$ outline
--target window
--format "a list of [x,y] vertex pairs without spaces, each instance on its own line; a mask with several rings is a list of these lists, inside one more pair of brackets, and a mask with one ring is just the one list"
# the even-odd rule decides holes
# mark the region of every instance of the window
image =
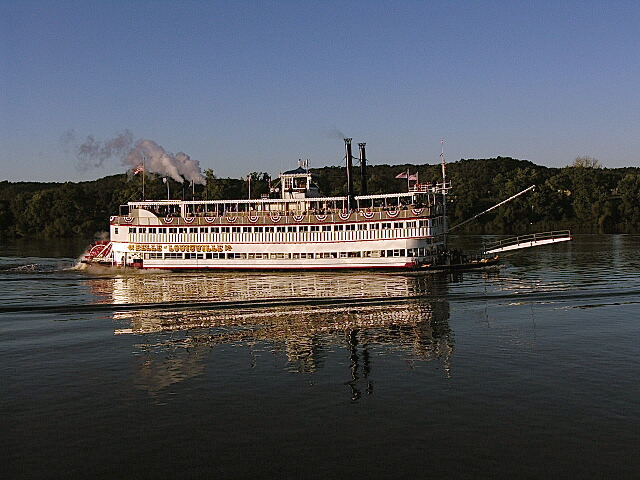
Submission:
[[140,227],[138,233],[144,234],[142,233],[147,233],[147,229],[144,227]]
[[252,231],[251,227],[242,227],[243,234],[244,233],[250,233]]
[[173,233],[173,234],[177,233],[177,231],[178,229],[174,227],[175,228],[169,228],[169,233]]
[[273,233],[274,231],[274,227],[270,226],[266,227],[264,227],[266,233]]
[[378,223],[373,223],[375,224],[371,224],[370,227],[371,230],[376,230],[380,229],[380,224]]
[[240,227],[232,227],[231,230],[234,233],[239,233],[240,231]]
[[318,232],[319,230],[319,226],[315,225],[310,226],[311,232]]
[[346,230],[349,231],[354,231],[356,227],[356,225],[354,224],[347,224],[346,226]]
[[118,227],[115,227],[114,232],[114,234],[118,234]]
[[157,230],[155,227],[152,227],[148,229],[148,232],[151,234],[156,234]]
[[199,231],[201,232],[199,233],[207,233],[209,232],[209,228],[207,227],[201,227]]
[[287,229],[288,232],[296,232],[296,227],[294,226],[288,226]]
[[218,227],[211,227],[211,233],[218,233],[220,232],[220,228]]
[[285,232],[285,227],[283,226],[278,226],[277,228],[276,226],[276,231],[279,232]]
[[228,227],[222,227],[220,229],[222,234],[223,233],[228,233],[230,232],[230,228]]
[[309,231],[309,227],[307,226],[300,226],[299,229],[300,232],[307,232]]
[[187,228],[178,228],[178,233],[187,233]]
[[183,254],[181,253],[166,253],[165,252],[164,257],[165,260],[170,259],[181,259],[183,258]]
[[331,231],[331,226],[329,225],[323,225],[322,227],[322,231]]
[[416,228],[416,222],[414,221],[409,221],[407,222],[406,223],[406,227],[409,228]]
[[262,233],[264,229],[263,227],[254,227],[254,232],[258,233]]
[[358,230],[367,230],[368,225],[366,224],[358,224]]
[[130,227],[132,228],[129,228],[129,233],[131,234],[135,234],[137,231],[138,230],[134,227]]
[[165,228],[158,228],[158,233],[161,234],[165,234],[167,233],[167,229]]
[[390,223],[384,222],[386,223],[382,223],[381,228],[384,229],[390,229],[391,227],[391,223]]
[[344,229],[344,225],[335,225],[334,228],[335,231],[343,231]]
[[404,226],[402,222],[395,222],[394,224],[394,228],[403,228],[403,226]]

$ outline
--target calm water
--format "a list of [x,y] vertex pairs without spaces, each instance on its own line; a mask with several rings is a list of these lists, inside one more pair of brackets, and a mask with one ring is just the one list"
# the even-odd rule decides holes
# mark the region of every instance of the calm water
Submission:
[[[500,270],[459,275],[386,273],[117,273],[73,268],[84,244],[34,242],[0,245],[0,478],[52,477],[209,478],[283,477],[340,478],[638,478],[640,474],[640,261],[638,236],[579,236],[574,242],[529,250],[507,257]],[[483,239],[466,237],[463,243],[479,243]]]

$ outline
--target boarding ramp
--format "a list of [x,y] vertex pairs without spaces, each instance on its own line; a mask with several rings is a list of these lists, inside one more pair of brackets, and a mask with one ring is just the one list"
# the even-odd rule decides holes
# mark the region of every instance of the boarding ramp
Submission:
[[532,234],[514,237],[497,241],[487,246],[484,252],[486,254],[493,254],[508,251],[545,245],[555,243],[563,242],[573,240],[569,230],[563,230],[561,231],[556,231]]

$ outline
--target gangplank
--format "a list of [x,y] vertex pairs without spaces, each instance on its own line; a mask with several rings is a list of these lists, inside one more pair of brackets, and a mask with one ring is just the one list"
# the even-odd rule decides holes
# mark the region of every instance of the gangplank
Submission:
[[486,247],[484,254],[494,254],[502,252],[556,243],[573,240],[569,230],[563,230],[561,231],[556,231],[532,234],[500,240]]

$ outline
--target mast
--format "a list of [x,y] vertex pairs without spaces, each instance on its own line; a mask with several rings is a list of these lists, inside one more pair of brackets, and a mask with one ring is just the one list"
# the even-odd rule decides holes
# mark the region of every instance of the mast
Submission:
[[448,223],[447,219],[446,196],[447,192],[446,187],[446,161],[444,155],[444,138],[441,141],[441,154],[440,154],[442,165],[442,172],[443,182],[442,186],[443,206],[443,243],[445,248],[447,247],[447,243]]

